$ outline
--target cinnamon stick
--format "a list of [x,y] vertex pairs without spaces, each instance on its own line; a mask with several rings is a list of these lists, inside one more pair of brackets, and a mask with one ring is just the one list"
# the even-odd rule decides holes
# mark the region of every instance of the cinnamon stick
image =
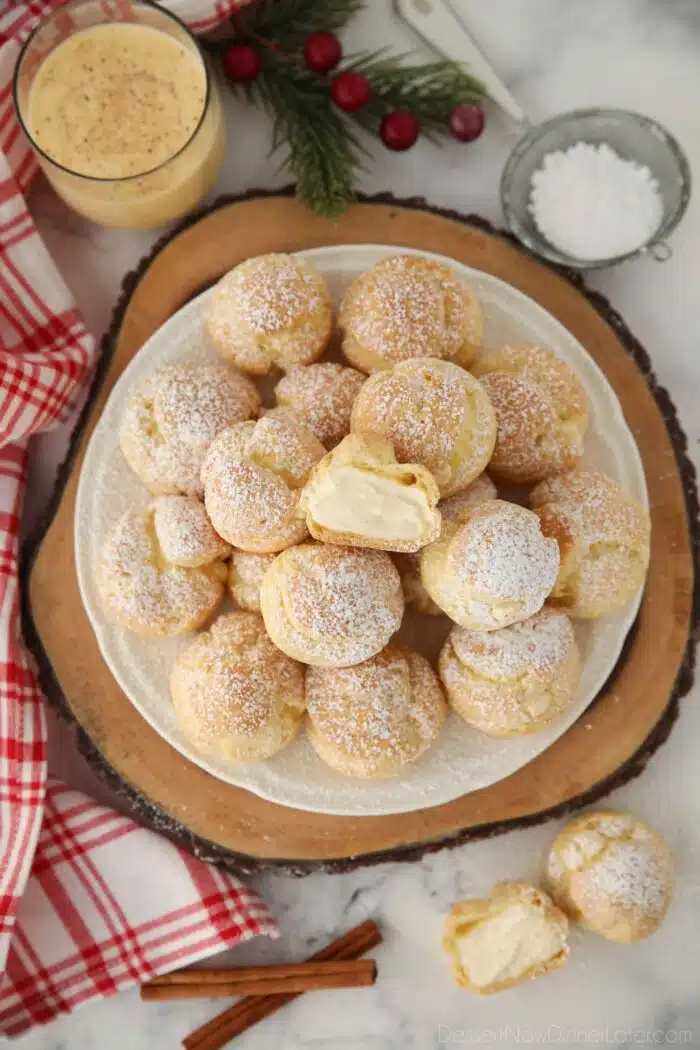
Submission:
[[[234,1038],[296,998],[302,993],[289,993],[277,995],[248,996],[187,1036],[182,1043],[185,1050],[219,1050]],[[310,957],[309,962],[317,962],[356,959],[380,943],[382,939],[380,931],[374,922],[368,920]]]
[[231,998],[237,996],[283,994],[338,988],[365,987],[373,984],[376,978],[376,966],[372,960],[353,960],[316,962],[211,970],[181,970],[156,978],[141,987],[141,998],[145,1001],[167,1001],[204,998]]

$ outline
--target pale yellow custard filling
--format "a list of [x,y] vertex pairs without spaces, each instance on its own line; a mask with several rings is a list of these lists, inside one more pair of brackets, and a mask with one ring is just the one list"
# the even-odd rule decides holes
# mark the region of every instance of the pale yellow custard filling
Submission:
[[380,541],[419,541],[430,528],[434,514],[423,491],[416,485],[407,485],[374,472],[348,466],[337,468],[318,479],[308,494],[307,507],[310,518],[319,526],[335,533],[351,533]]
[[477,988],[483,988],[495,983],[518,979],[533,967],[546,963],[561,952],[565,943],[562,933],[546,918],[537,914],[522,904],[507,907],[498,914],[480,921],[459,939],[457,950],[461,966],[472,985]]

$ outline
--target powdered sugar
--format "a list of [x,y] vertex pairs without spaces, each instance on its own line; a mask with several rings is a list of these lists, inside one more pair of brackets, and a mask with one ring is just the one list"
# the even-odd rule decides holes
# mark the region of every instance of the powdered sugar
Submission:
[[670,879],[670,871],[665,855],[660,853],[653,843],[645,844],[630,842],[620,842],[610,846],[601,859],[593,864],[586,880],[587,891],[620,906],[638,909],[652,916],[660,915],[665,909]]
[[412,358],[434,357],[450,360],[455,359],[470,339],[479,340],[482,315],[467,285],[458,279],[451,268],[432,261],[405,255],[393,255],[380,261],[370,273],[362,275],[351,287],[341,307],[339,320],[348,341],[357,343],[389,364]]
[[553,678],[575,644],[573,630],[566,614],[545,607],[530,618],[495,632],[487,633],[457,627],[451,633],[451,642],[461,662],[488,679],[497,680],[515,679],[528,674],[547,679]]
[[496,437],[496,420],[491,404],[480,383],[465,370],[451,363],[434,359],[401,362],[392,369],[375,374],[366,381],[355,402],[352,419],[353,432],[371,434],[391,440],[398,462],[418,462],[432,472],[444,496],[462,488],[482,472],[492,453]]
[[311,431],[327,449],[332,449],[349,433],[352,407],[365,379],[361,373],[336,363],[326,362],[292,369],[280,380],[275,389],[277,405],[290,412],[297,421]]
[[[459,529],[450,544],[448,558],[449,566],[471,597],[474,612],[483,615],[485,624],[504,626],[538,611],[553,588],[559,567],[559,551],[556,541],[543,537],[537,516],[524,508],[497,499],[479,505]],[[494,608],[509,602],[518,608],[511,610],[514,615],[505,622],[496,620]]]
[[446,710],[436,675],[423,658],[391,644],[376,656],[352,667],[328,669],[310,668],[307,673],[307,700],[309,716],[317,734],[340,750],[341,755],[361,759],[367,775],[387,764],[398,769],[415,758],[436,736],[444,720]]
[[530,210],[541,233],[554,247],[574,259],[602,261],[619,257],[637,250],[651,240],[661,223],[663,215],[663,202],[657,181],[647,166],[621,157],[606,143],[594,144],[580,141],[563,151],[552,151],[545,156],[541,168],[533,173],[531,185]]

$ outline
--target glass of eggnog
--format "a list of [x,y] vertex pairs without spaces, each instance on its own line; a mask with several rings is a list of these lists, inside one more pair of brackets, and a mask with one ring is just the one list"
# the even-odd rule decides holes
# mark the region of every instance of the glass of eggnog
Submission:
[[203,199],[213,185],[224,157],[225,131],[221,101],[204,57],[189,29],[174,16],[148,0],[75,0],[57,8],[31,35],[20,54],[14,75],[14,100],[19,119],[45,173],[59,195],[77,211],[100,224],[121,227],[155,227],[185,214]]

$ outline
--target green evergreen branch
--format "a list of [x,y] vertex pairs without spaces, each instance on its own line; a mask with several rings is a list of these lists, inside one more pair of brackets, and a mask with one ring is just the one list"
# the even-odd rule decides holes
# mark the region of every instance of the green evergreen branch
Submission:
[[286,152],[285,160],[296,181],[297,196],[319,215],[334,218],[343,213],[354,199],[354,186],[362,167],[362,158],[365,151],[355,131],[332,101],[324,82],[305,70],[288,63],[278,63],[268,59],[264,62],[261,73],[248,92],[253,102],[258,99],[273,119],[272,150]]
[[455,105],[462,103],[482,103],[486,92],[480,82],[455,63],[446,61],[418,64],[407,62],[408,56],[388,55],[384,50],[351,61],[348,67],[364,74],[370,80],[372,92],[369,104],[354,115],[360,125],[375,134],[383,116],[395,109],[409,109],[419,121],[422,135],[435,142],[448,133],[447,116]]
[[[408,56],[396,56],[384,50],[350,57],[325,77],[307,70],[302,52],[309,34],[321,31],[338,32],[364,5],[363,0],[258,0],[232,17],[228,40],[219,34],[206,45],[215,55],[222,56],[233,41],[253,46],[260,57],[261,73],[253,82],[233,88],[250,102],[262,105],[272,118],[272,153],[281,152],[297,183],[297,195],[317,214],[332,218],[340,214],[352,203],[356,181],[369,154],[360,134],[377,135],[383,117],[397,109],[408,109],[417,117],[422,135],[436,143],[447,134],[449,113],[457,103],[481,103],[486,95],[483,86],[460,65],[445,60],[419,64]],[[346,69],[360,72],[370,81],[371,95],[368,105],[356,112],[344,113],[333,103],[330,92],[331,78]]]

